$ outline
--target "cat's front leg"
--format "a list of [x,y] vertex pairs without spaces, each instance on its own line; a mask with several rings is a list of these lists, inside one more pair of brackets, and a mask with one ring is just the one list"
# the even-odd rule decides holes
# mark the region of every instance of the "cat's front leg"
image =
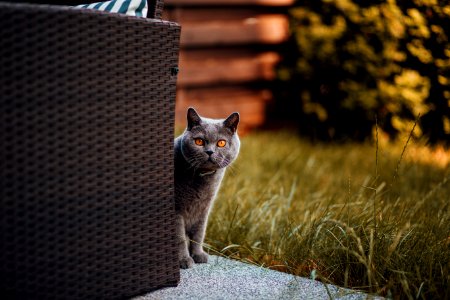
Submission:
[[189,246],[189,241],[186,236],[186,232],[184,219],[181,215],[177,214],[177,230],[176,235],[177,233],[177,239],[179,250],[179,258],[180,268],[184,269],[191,268],[194,264],[194,260],[190,257],[188,248]]
[[196,263],[207,263],[208,259],[208,255],[204,252],[202,247],[205,235],[206,228],[207,222],[207,215],[199,221],[195,226],[193,226],[189,235],[192,241],[190,243],[190,252],[191,256]]

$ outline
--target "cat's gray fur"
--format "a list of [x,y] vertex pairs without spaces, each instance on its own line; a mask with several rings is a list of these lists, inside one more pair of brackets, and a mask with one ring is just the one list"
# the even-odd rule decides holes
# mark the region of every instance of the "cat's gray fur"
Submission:
[[[240,141],[236,131],[239,120],[239,113],[234,113],[224,120],[201,118],[193,108],[189,108],[187,114],[188,125],[184,133],[174,140],[175,178],[175,200],[177,223],[177,234],[179,246],[179,260],[181,268],[191,268],[194,263],[206,263],[208,258],[202,247],[209,213],[214,199],[217,193],[227,166],[236,159],[239,151]],[[195,138],[202,138],[205,142],[204,146],[195,145]],[[226,145],[222,148],[217,146],[217,142],[222,139],[226,141]]]

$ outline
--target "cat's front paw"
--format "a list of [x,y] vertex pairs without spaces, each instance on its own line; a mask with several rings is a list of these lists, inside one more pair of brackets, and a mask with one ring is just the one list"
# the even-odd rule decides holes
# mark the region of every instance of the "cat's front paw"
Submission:
[[196,253],[192,255],[192,257],[196,264],[197,263],[207,263],[208,261],[208,255],[204,252],[199,252],[201,253]]
[[180,268],[185,269],[191,268],[194,264],[194,259],[188,256],[186,257],[182,257],[180,260]]

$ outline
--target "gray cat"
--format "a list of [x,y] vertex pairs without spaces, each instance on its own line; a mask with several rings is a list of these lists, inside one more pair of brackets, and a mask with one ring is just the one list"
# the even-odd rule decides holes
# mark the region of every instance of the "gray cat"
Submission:
[[179,259],[180,267],[184,269],[192,267],[194,263],[207,263],[208,257],[202,248],[209,213],[214,199],[216,195],[225,172],[226,167],[235,160],[239,152],[240,142],[237,132],[237,128],[239,121],[239,113],[234,113],[224,120],[201,118],[193,108],[189,108],[187,112],[187,127],[184,133],[174,140],[175,178],[175,202],[177,222],[177,234],[179,245]]

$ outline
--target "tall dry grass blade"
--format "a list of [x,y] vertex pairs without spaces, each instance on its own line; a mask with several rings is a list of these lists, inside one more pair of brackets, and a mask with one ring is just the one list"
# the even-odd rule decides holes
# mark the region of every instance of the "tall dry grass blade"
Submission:
[[375,125],[376,133],[376,144],[375,161],[375,180],[379,179],[378,178],[378,158],[379,144],[378,127],[378,123],[377,116],[375,113],[375,119],[376,127]]
[[369,286],[375,288],[373,291],[377,290],[379,285],[377,280],[375,274],[374,255],[374,230],[370,230],[369,246],[368,265],[367,271],[368,273]]
[[450,178],[450,174],[448,174],[448,175],[444,177],[444,179],[440,182],[432,189],[425,195],[422,201],[425,201],[429,199],[436,191],[440,189],[447,183]]
[[398,176],[400,165],[406,151],[406,149],[413,134],[415,128],[417,124],[420,117],[420,113],[419,113],[410,132],[408,136],[408,138],[404,146],[396,167],[391,184],[391,188],[395,182],[395,181]]
[[420,286],[416,295],[415,299],[419,299],[419,298],[421,295],[422,290],[425,283],[426,282],[422,282],[420,285]]
[[[378,178],[378,152],[379,148],[378,131],[378,124],[377,115],[375,115],[376,129],[376,143],[375,162],[375,179],[374,184],[376,185]],[[375,239],[377,236],[377,226],[376,213],[376,209],[377,189],[375,189],[374,193],[375,193],[373,201],[373,219],[375,231]]]
[[234,211],[232,219],[229,226],[225,240],[228,244],[230,242],[229,240],[229,236],[233,226],[234,222],[237,212],[239,205],[240,204],[236,204],[236,207]]
[[[349,244],[350,242],[347,236],[346,241],[346,264],[344,276],[344,287],[348,287],[348,280],[350,263],[349,258]],[[346,198],[347,212],[347,226],[350,226],[349,221],[349,207],[348,202],[350,201],[351,195],[351,180],[349,176],[348,181],[348,197]]]

